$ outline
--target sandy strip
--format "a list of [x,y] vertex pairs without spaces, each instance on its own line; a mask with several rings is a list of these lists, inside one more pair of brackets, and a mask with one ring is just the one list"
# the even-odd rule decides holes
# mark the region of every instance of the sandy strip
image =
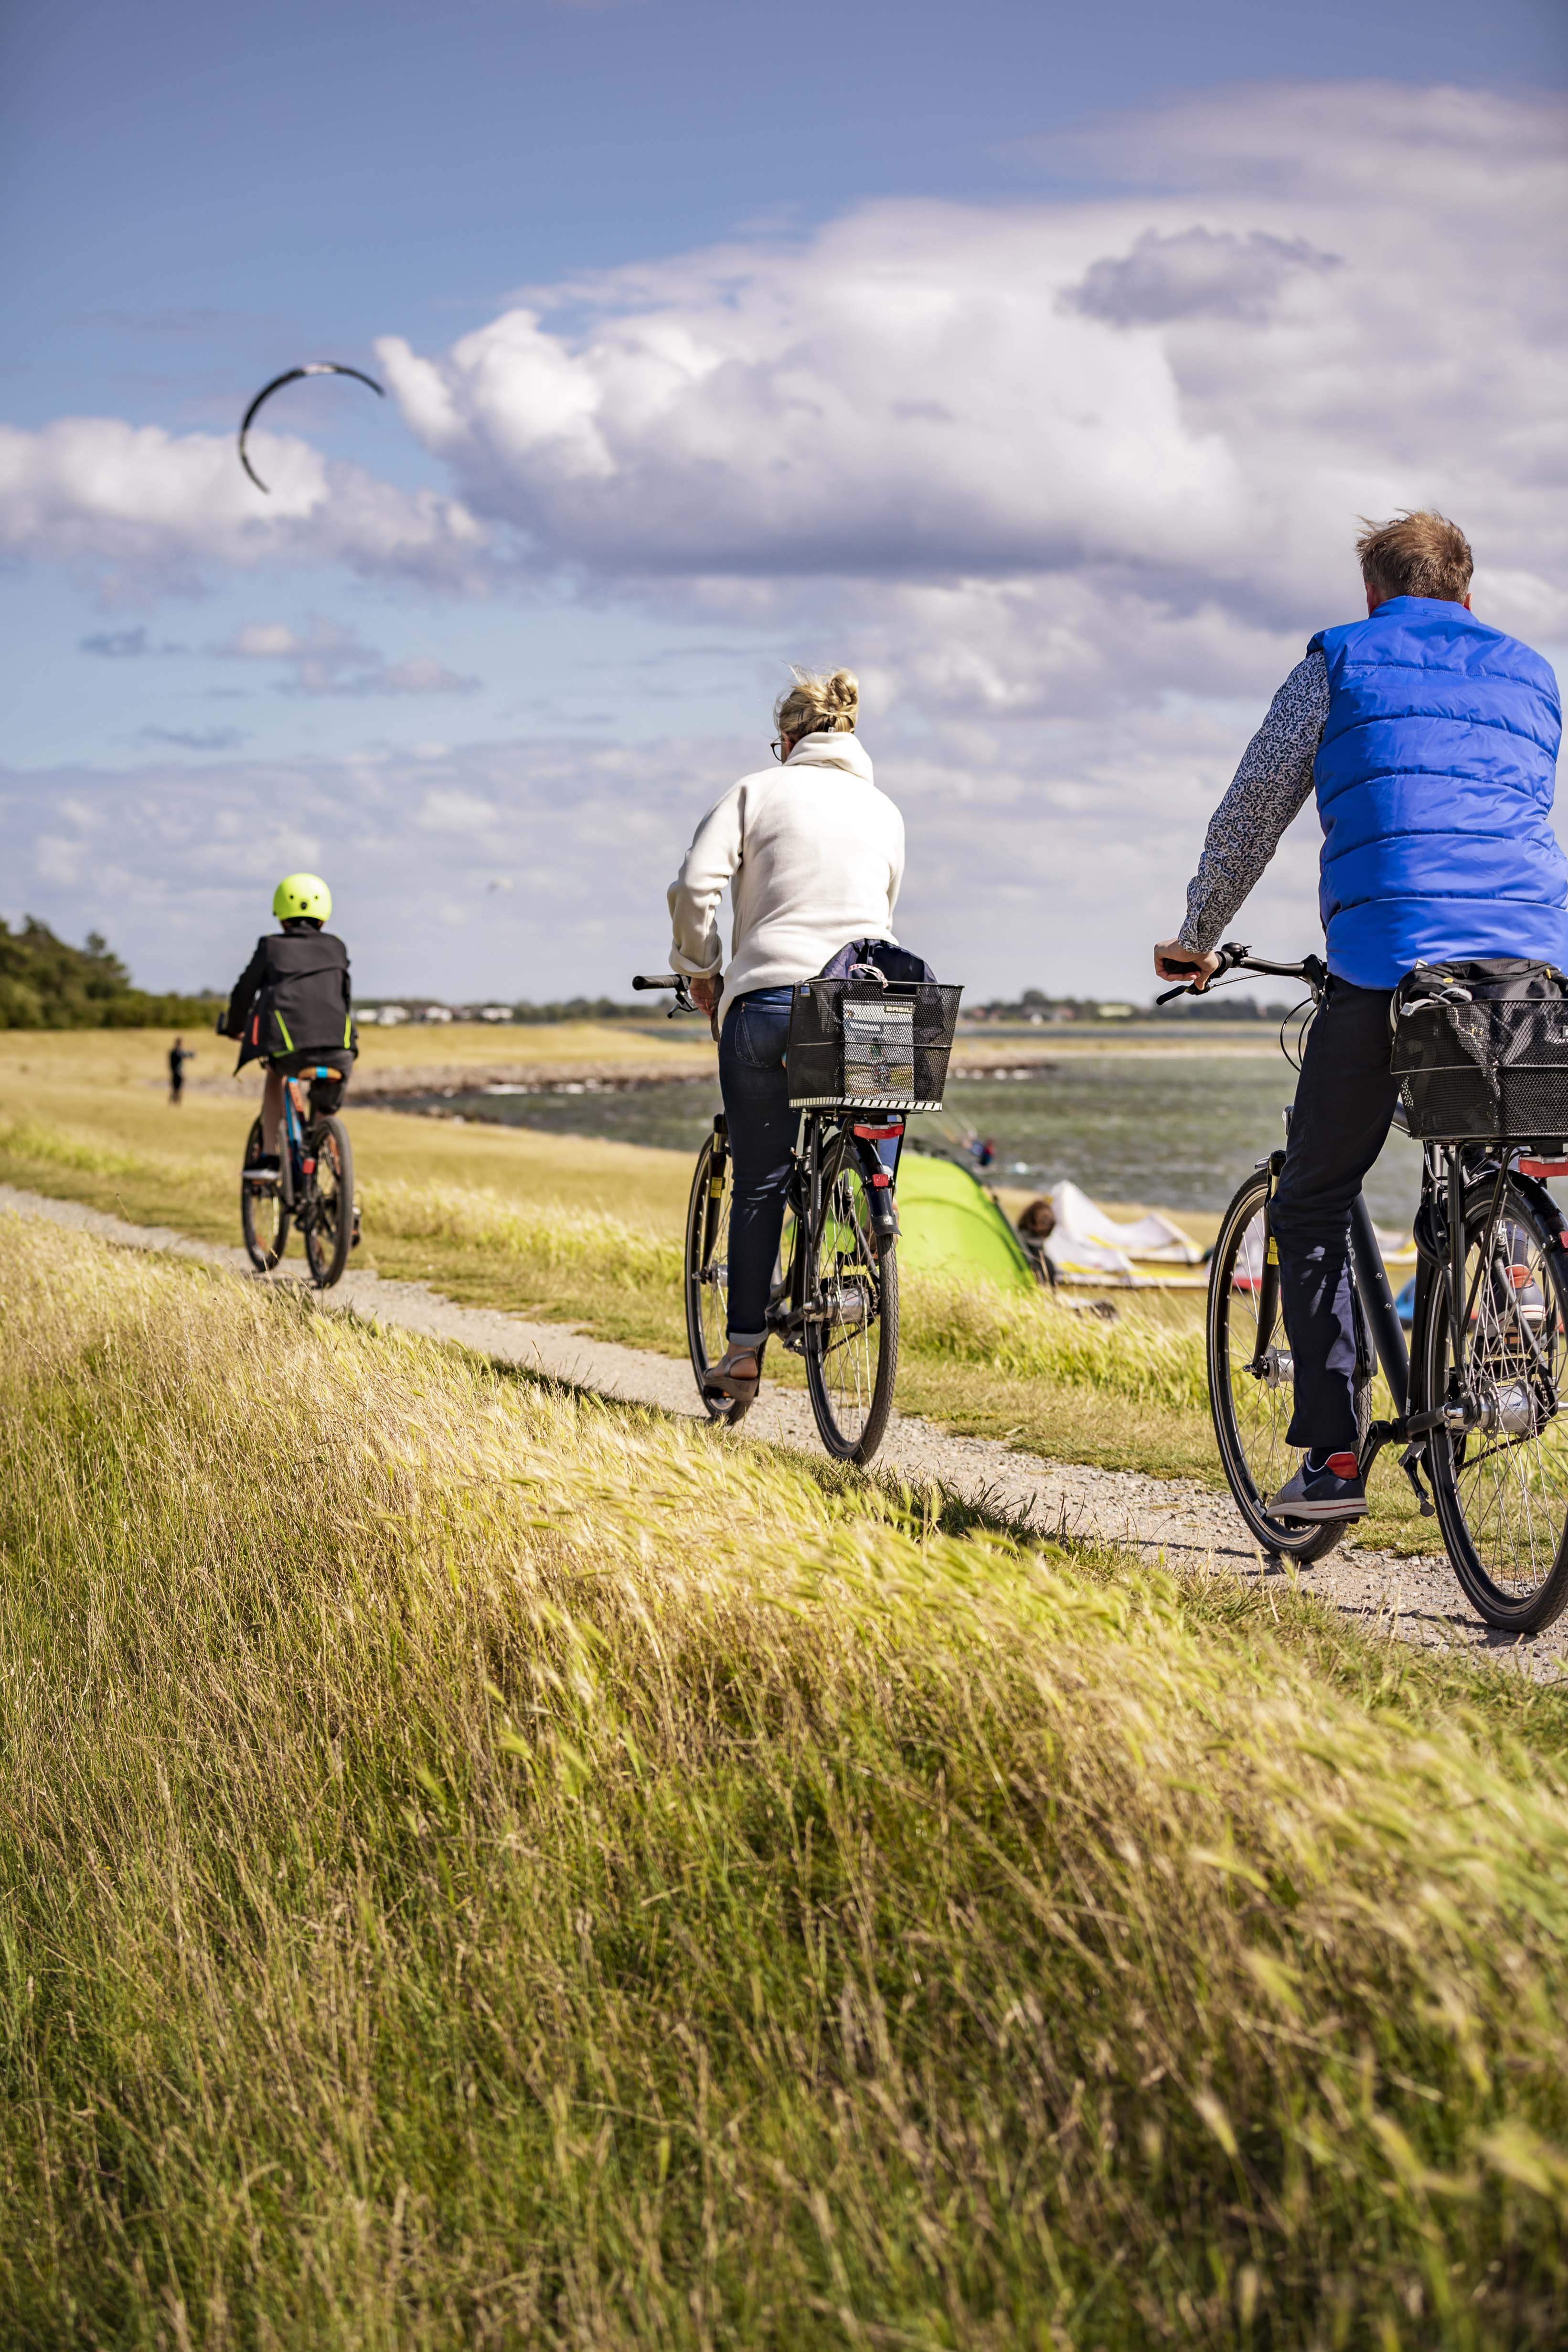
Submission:
[[[1341,1547],[1314,1567],[1289,1572],[1261,1558],[1226,1496],[1191,1482],[1056,1463],[992,1440],[957,1436],[916,1417],[894,1415],[877,1465],[918,1485],[936,1480],[973,1504],[1046,1533],[1098,1539],[1205,1572],[1257,1579],[1276,1590],[1299,1572],[1300,1585],[1371,1629],[1422,1645],[1471,1648],[1541,1680],[1559,1676],[1568,1657],[1568,1612],[1546,1633],[1528,1642],[1492,1633],[1472,1615],[1442,1554],[1414,1559]],[[478,1353],[601,1395],[696,1417],[701,1409],[687,1363],[492,1310],[459,1306],[421,1285],[351,1271],[320,1304],[468,1347]],[[166,1229],[136,1225],[91,1208],[0,1184],[0,1210],[54,1222],[120,1244],[194,1258],[255,1278],[242,1249],[196,1241]],[[821,1450],[803,1393],[767,1389],[743,1423],[746,1436],[818,1453]],[[299,1281],[303,1269],[296,1265],[271,1279]]]

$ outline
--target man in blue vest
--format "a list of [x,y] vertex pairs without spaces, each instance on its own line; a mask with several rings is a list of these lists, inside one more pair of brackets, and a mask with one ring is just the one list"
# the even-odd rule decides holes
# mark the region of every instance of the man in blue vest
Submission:
[[1568,968],[1568,870],[1551,823],[1562,715],[1554,676],[1542,656],[1470,614],[1471,551],[1460,530],[1437,513],[1418,511],[1366,530],[1358,542],[1368,617],[1320,632],[1277,696],[1210,824],[1180,933],[1154,950],[1160,977],[1212,976],[1215,947],[1313,788],[1322,831],[1320,901],[1331,980],[1325,1003],[1311,1028],[1270,1224],[1279,1248],[1282,1309],[1294,1362],[1294,1410],[1287,1443],[1306,1451],[1299,1472],[1269,1501],[1270,1511],[1297,1520],[1354,1519],[1367,1509],[1356,1454],[1348,1211],[1387,1135],[1397,1092],[1391,1072],[1390,992],[1418,961],[1524,957]]

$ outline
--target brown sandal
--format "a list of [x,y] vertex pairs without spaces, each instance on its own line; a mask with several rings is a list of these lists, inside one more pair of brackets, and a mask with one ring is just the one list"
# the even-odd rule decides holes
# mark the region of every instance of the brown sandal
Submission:
[[[702,1385],[705,1396],[726,1397],[737,1403],[748,1403],[755,1399],[759,1387],[761,1351],[758,1347],[727,1347],[725,1355],[706,1370]],[[755,1367],[749,1374],[742,1372],[737,1367],[748,1361]]]

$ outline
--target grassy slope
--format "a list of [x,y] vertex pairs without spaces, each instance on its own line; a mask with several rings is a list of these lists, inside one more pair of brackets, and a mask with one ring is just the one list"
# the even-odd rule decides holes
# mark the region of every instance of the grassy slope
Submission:
[[[577,1321],[603,1336],[680,1355],[685,1346],[674,1245],[683,1225],[691,1165],[684,1154],[356,1110],[350,1120],[366,1213],[363,1258],[386,1275],[430,1281],[453,1298]],[[904,1410],[929,1413],[967,1433],[1003,1437],[1060,1458],[1219,1482],[1201,1382],[1200,1299],[1189,1296],[1128,1307],[1111,1336],[1082,1331],[1028,1299],[1004,1312],[985,1298],[961,1303],[910,1284],[898,1394]],[[226,1243],[237,1242],[236,1168],[255,1105],[253,1090],[193,1095],[178,1114],[165,1108],[161,1082],[162,1039],[152,1034],[39,1036],[0,1033],[0,1178]],[[1387,1456],[1375,1475],[1365,1542],[1430,1549],[1431,1538]],[[374,1039],[383,1074],[430,1047],[399,1032]],[[493,1032],[444,1031],[458,1058],[494,1045]],[[634,1037],[630,1048],[653,1058],[671,1049]],[[576,1031],[580,1053],[613,1031]],[[797,1367],[775,1353],[771,1372],[792,1381]]]
[[0,1654],[7,1671],[0,1855],[0,2336],[34,2344],[711,2346],[1543,2346],[1557,2343],[1568,2277],[1568,1718],[1561,1694],[1367,1643],[1304,1604],[1030,1550],[768,1451],[500,1378],[428,1344],[317,1317],[305,1300],[0,1219],[0,1399],[11,1474],[0,1493]]

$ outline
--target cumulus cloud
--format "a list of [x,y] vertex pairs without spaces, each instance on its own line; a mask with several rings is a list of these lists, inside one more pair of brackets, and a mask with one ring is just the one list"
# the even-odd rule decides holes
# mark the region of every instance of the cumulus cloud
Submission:
[[432,656],[413,655],[388,663],[380,651],[361,642],[351,631],[323,616],[314,617],[303,633],[284,623],[249,623],[240,625],[225,642],[210,649],[221,657],[287,664],[291,675],[277,681],[278,691],[307,696],[344,696],[468,694],[477,691],[483,682],[476,677],[460,675]]
[[373,478],[356,467],[329,461],[298,439],[257,433],[253,438],[273,493],[266,499],[240,472],[230,439],[202,434],[177,435],[107,417],[62,418],[34,433],[0,425],[0,552],[81,564],[123,594],[195,588],[214,567],[246,570],[269,561],[339,562],[360,573],[405,578],[448,590],[481,585],[486,573],[486,530],[458,500],[426,490],[409,493]]
[[1254,230],[1243,235],[1197,226],[1173,236],[1145,230],[1125,257],[1093,261],[1082,282],[1062,295],[1064,307],[1119,326],[1160,324],[1177,320],[1209,318],[1259,324],[1271,314],[1291,275],[1303,270],[1322,271],[1343,267],[1338,256],[1321,252],[1301,237],[1287,239]]
[[1568,174],[1559,101],[1342,85],[1251,90],[1096,132],[1103,164],[1166,180],[1156,194],[1002,206],[883,202],[829,225],[799,247],[731,247],[544,289],[434,357],[389,336],[377,350],[409,426],[447,464],[473,512],[521,533],[538,561],[697,600],[706,581],[760,587],[769,609],[789,611],[795,582],[857,582],[863,612],[889,589],[1048,580],[1103,600],[1093,634],[1109,656],[1131,597],[1146,608],[1143,636],[1213,609],[1233,628],[1300,633],[1351,598],[1347,545],[1354,516],[1435,499],[1461,515],[1505,589],[1503,610],[1563,619],[1561,559],[1543,492],[1557,483],[1568,332],[1559,278]]

